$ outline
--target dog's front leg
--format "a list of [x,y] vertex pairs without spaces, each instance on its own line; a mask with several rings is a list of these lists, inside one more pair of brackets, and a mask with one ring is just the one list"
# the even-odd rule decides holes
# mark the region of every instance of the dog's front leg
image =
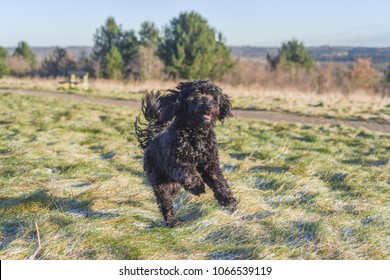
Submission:
[[201,172],[203,180],[207,183],[213,191],[215,197],[220,204],[224,206],[231,206],[236,204],[237,202],[232,193],[229,187],[227,182],[222,173],[222,171],[218,164],[214,166],[209,167]]
[[199,195],[203,193],[205,193],[205,185],[201,177],[196,169],[191,165],[181,164],[182,165],[177,165],[175,169],[173,170],[172,175],[173,179],[181,184],[184,188],[186,190],[191,193],[195,195]]

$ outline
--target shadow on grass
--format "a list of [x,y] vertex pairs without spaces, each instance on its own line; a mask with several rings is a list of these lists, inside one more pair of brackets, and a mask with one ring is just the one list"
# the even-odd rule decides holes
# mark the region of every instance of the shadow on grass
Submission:
[[[181,226],[185,226],[189,223],[197,220],[207,215],[207,210],[204,210],[201,203],[197,203],[192,205],[181,206],[180,205],[181,209],[176,209],[175,212],[176,216],[178,220],[181,224]],[[166,224],[161,214],[159,215],[161,215],[160,219],[154,220],[149,221],[149,225],[148,229],[169,228]]]
[[297,136],[291,137],[291,139],[296,140],[297,140],[309,143],[313,143],[317,141],[318,140],[314,137],[316,136],[307,135],[303,135],[305,136]]
[[10,242],[11,242],[19,236],[23,230],[25,226],[17,219],[9,219],[5,220],[0,221],[0,250],[2,250],[6,248]]
[[229,153],[230,157],[238,160],[242,160],[250,156],[252,154],[248,153],[230,153],[230,155]]
[[94,236],[94,242],[89,244],[87,249],[83,252],[83,258],[91,260],[96,260],[103,255],[110,256],[106,259],[113,260],[142,260],[142,250],[137,246],[132,237],[125,235],[126,236],[114,237],[110,237],[110,238],[98,236]]
[[294,247],[301,246],[305,243],[314,241],[318,236],[319,226],[320,228],[320,223],[318,222],[296,221],[294,221],[288,231],[288,235],[286,239],[283,241],[289,246]]
[[284,244],[291,248],[301,247],[308,243],[317,241],[319,237],[320,233],[321,223],[318,221],[305,221],[303,220],[291,221],[281,224],[276,224],[271,221],[267,220],[260,223],[264,229],[264,233],[260,239],[262,243],[273,246],[277,244]]
[[[3,217],[0,221],[0,250],[5,248],[14,240],[21,236],[25,235],[31,228],[31,224],[34,218],[32,215],[39,215],[37,208],[48,210],[58,210],[71,216],[93,219],[98,218],[111,218],[118,217],[120,214],[101,211],[95,211],[91,209],[92,199],[82,200],[67,198],[60,198],[49,194],[47,190],[43,190],[41,189],[29,194],[11,198],[0,198],[0,213]],[[63,218],[59,219],[55,215],[56,212],[51,212],[51,221],[61,225],[66,225],[72,222]],[[19,213],[18,218],[13,218],[12,212],[14,211]]]
[[359,158],[355,159],[343,160],[342,163],[347,164],[357,165],[366,166],[384,166],[388,164],[388,160],[386,159],[370,160],[366,160]]
[[245,248],[237,248],[225,250],[217,250],[212,252],[208,255],[208,259],[213,260],[246,260],[253,259],[257,258],[254,255],[254,248],[247,248],[243,247]]
[[58,198],[48,194],[48,191],[40,189],[28,195],[23,195],[19,197],[13,198],[0,198],[0,209],[3,208],[13,207],[21,205],[26,205],[34,203],[48,209],[58,209],[62,210],[77,209],[89,209],[91,204],[91,200],[85,200],[79,201],[75,199],[63,198]]
[[353,188],[345,182],[347,177],[348,177],[348,174],[340,172],[327,174],[322,172],[320,172],[316,175],[327,185],[327,187],[333,191],[339,191],[350,192]]
[[251,259],[255,258],[254,253],[255,248],[245,246],[245,244],[250,244],[252,241],[249,232],[244,228],[237,226],[231,225],[227,225],[229,226],[224,226],[210,233],[205,237],[204,241],[220,246],[229,244],[229,248],[212,251],[207,257],[208,259],[217,260],[240,260]]
[[201,203],[197,203],[195,204],[194,204],[189,207],[184,207],[186,208],[181,211],[178,211],[177,216],[180,222],[181,221],[182,223],[186,223],[194,221],[198,219],[207,214],[202,208],[202,204]]
[[115,168],[120,172],[127,172],[131,174],[133,176],[142,178],[146,178],[146,176],[144,172],[133,168],[125,165],[124,164],[120,164]]
[[286,172],[290,169],[289,167],[275,166],[262,165],[260,166],[256,166],[248,170],[251,172],[264,171],[272,173],[282,173]]
[[34,205],[34,207],[38,206],[50,210],[57,210],[68,213],[72,215],[81,216],[88,218],[110,218],[120,216],[115,213],[104,212],[100,211],[95,211],[91,209],[93,199],[79,200],[71,198],[60,198],[49,194],[47,190],[40,189],[28,195],[23,195],[19,197],[13,198],[0,198],[0,210],[3,208],[4,213],[8,208],[13,207],[23,206],[26,208],[25,211],[28,212],[28,207]]
[[257,178],[254,178],[254,187],[257,189],[265,191],[268,190],[275,190],[279,189],[282,185],[277,180],[273,179],[267,179],[259,177],[255,177]]

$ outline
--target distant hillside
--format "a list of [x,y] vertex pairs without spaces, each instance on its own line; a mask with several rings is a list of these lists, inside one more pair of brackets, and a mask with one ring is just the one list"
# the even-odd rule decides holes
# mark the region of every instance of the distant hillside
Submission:
[[[320,47],[310,47],[308,48],[317,61],[326,61],[349,62],[354,60],[356,56],[365,57],[371,57],[374,64],[390,63],[390,47],[386,48],[374,48],[352,47],[338,47],[322,46]],[[230,49],[234,57],[240,57],[250,59],[262,60],[266,60],[267,53],[274,57],[277,53],[279,48],[273,47],[260,47],[242,46],[238,47],[234,46],[231,46]]]
[[[308,48],[317,61],[352,62],[356,56],[365,57],[371,57],[374,64],[386,64],[390,63],[390,47],[386,48],[375,48],[353,47],[339,47],[321,46],[319,47],[310,47]],[[267,54],[274,56],[278,53],[278,47],[264,47],[242,46],[229,46],[233,56],[243,58],[254,60],[266,60]],[[88,56],[92,51],[92,47],[86,46],[72,46],[64,48],[68,51],[77,59],[84,56]],[[42,60],[47,56],[51,54],[55,47],[32,47],[33,52],[37,55],[38,60]],[[8,52],[12,54],[15,48],[7,48]]]
[[308,48],[313,55],[318,61],[353,61],[357,57],[371,57],[373,63],[377,64],[386,63],[390,63],[390,47],[386,48],[369,48],[357,47],[353,48],[347,47],[330,47],[324,46],[326,47],[322,47]]
[[249,59],[264,60],[266,59],[267,54],[271,54],[269,55],[274,56],[278,53],[278,48],[276,47],[263,47],[243,46],[238,46],[240,47],[235,46],[231,46],[229,47],[231,51],[231,52],[234,57],[240,57]]
[[[92,51],[92,47],[86,46],[70,46],[64,48],[76,58],[74,59],[78,59],[84,56],[88,56]],[[36,54],[38,61],[43,59],[51,54],[55,48],[56,47],[31,47],[32,51]],[[14,52],[15,48],[7,48],[8,52],[11,54]]]

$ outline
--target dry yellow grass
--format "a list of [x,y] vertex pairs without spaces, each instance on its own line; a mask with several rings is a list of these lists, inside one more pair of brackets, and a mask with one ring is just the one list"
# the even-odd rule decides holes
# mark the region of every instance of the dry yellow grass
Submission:
[[[276,111],[287,112],[301,115],[312,116],[324,116],[334,118],[362,120],[366,120],[384,123],[390,123],[390,96],[383,96],[379,94],[372,94],[362,91],[358,91],[348,94],[344,94],[340,92],[331,92],[320,94],[313,92],[305,92],[292,89],[268,89],[255,84],[251,85],[235,85],[218,83],[225,92],[232,97],[233,107],[243,109]],[[140,100],[144,91],[155,91],[161,89],[167,89],[174,88],[179,81],[131,81],[121,81],[98,79],[91,79],[90,83],[90,90],[86,91],[74,91],[71,93],[90,96],[112,98]],[[59,84],[64,79],[27,78],[23,78],[5,77],[0,80],[0,88],[17,88],[56,91],[67,91],[66,86]]]
[[[362,90],[348,94],[344,94],[340,92],[329,92],[321,94],[314,92],[307,92],[291,89],[287,90],[273,89],[269,89],[262,87],[257,84],[249,85],[235,85],[218,83],[225,92],[234,98],[259,98],[266,99],[279,98],[295,100],[300,100],[304,102],[313,102],[326,100],[332,103],[347,102],[356,102],[360,103],[369,102],[375,103],[379,105],[390,103],[390,96],[383,97],[379,94],[369,94]],[[168,80],[164,81],[160,80],[136,81],[132,80],[126,81],[122,81],[99,79],[90,79],[89,83],[91,91],[114,93],[129,93],[151,91],[174,88],[180,80]],[[7,87],[13,88],[38,89],[54,91],[58,90],[61,81],[66,80],[63,78],[37,78],[39,77],[29,78],[4,77],[0,79],[0,86],[4,88]]]

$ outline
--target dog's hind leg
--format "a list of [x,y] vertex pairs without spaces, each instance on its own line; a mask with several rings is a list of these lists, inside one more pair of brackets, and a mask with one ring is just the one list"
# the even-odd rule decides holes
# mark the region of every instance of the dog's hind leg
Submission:
[[217,200],[221,205],[226,206],[232,206],[236,204],[237,202],[232,193],[227,183],[227,182],[222,173],[222,170],[218,167],[214,168],[216,169],[204,171],[202,173],[202,177],[205,183],[211,188],[214,193],[214,195]]
[[154,189],[155,197],[156,195],[157,202],[160,208],[161,213],[162,213],[167,225],[170,227],[175,227],[180,225],[180,223],[177,219],[173,210],[173,200],[178,191],[178,186],[174,183],[167,183],[165,184],[161,184],[157,185]]

